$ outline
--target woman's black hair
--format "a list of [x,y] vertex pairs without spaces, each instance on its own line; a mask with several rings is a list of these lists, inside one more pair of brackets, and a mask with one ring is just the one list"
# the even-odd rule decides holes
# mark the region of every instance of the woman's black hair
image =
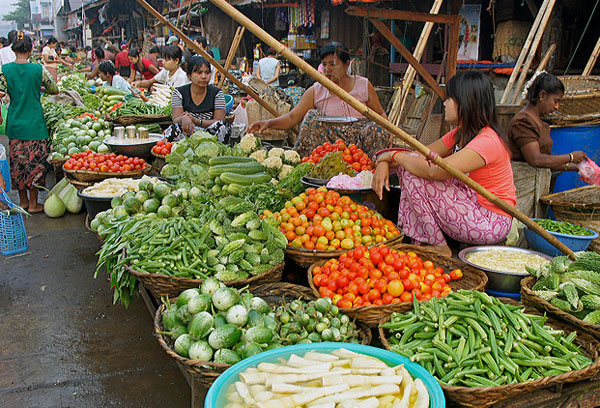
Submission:
[[160,50],[158,46],[152,46],[154,47],[150,48],[149,53],[152,54],[156,53],[160,53]]
[[116,75],[116,68],[111,61],[104,61],[100,63],[98,67],[99,71],[105,74],[112,75],[112,76]]
[[84,50],[87,51],[88,51],[92,50],[91,46],[85,46]]
[[17,37],[17,38],[14,42],[11,47],[14,53],[24,54],[28,52],[31,52],[33,48],[33,43],[30,37],[26,35],[21,38]]
[[507,141],[506,136],[501,133],[497,126],[497,112],[493,86],[490,80],[484,73],[477,71],[461,71],[452,77],[447,84],[447,97],[453,99],[456,103],[458,107],[458,119],[460,127],[456,135],[456,143],[461,149],[465,146],[474,138],[479,134],[484,127],[491,127],[500,137],[503,142],[507,145]]
[[270,47],[266,50],[265,55],[269,56],[270,55],[275,55],[278,53],[271,47]]
[[169,45],[171,46],[166,46],[163,50],[163,57],[164,59],[173,60],[178,60],[180,65],[182,61],[182,51],[179,46],[175,45]]
[[131,48],[128,53],[128,56],[131,57],[139,57],[139,50],[136,48]]
[[7,36],[8,40],[8,45],[12,45],[15,41],[17,37],[18,31],[16,30],[13,30],[9,31]]
[[5,37],[0,37],[0,43],[3,47],[7,45],[8,41]]
[[76,53],[76,47],[74,45],[70,45],[69,48],[69,49],[72,53]]
[[94,53],[98,59],[104,59],[105,55],[104,50],[100,47],[99,47],[94,50]]
[[341,43],[337,42],[331,42],[320,49],[320,59],[322,60],[326,57],[332,54],[336,56],[345,64],[350,61],[350,56],[349,51],[347,47]]
[[208,46],[208,42],[206,37],[202,36],[197,36],[195,40],[200,44],[201,44],[203,48],[207,48]]
[[538,75],[530,86],[527,90],[527,101],[535,106],[540,102],[540,94],[543,90],[547,94],[564,94],[565,90],[564,84],[555,76],[545,72],[543,72]]
[[210,72],[211,67],[209,62],[204,58],[196,55],[190,58],[188,62],[186,58],[187,63],[186,72],[188,76],[192,76],[190,75],[195,72],[199,72],[202,67],[204,66],[208,67],[208,68]]
[[58,43],[57,39],[54,37],[49,37],[47,41],[47,45]]

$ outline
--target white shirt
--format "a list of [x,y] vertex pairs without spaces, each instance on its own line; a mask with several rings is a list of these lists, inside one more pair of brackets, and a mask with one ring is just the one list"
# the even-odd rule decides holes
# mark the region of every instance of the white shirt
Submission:
[[0,50],[0,66],[6,64],[13,62],[16,60],[16,56],[14,52],[12,50],[11,46],[6,46],[1,49]]
[[[275,76],[276,70],[279,65],[279,60],[275,58],[270,57],[266,57],[261,59],[258,63],[260,70],[260,75],[262,80],[266,82],[267,81]],[[272,86],[279,86],[279,79],[278,79],[269,84]]]
[[44,63],[45,66],[56,67],[57,67],[58,63],[58,56],[55,50],[54,49],[49,47],[50,46],[45,46],[42,51],[42,56],[49,55],[47,56],[53,57],[53,60]]
[[191,82],[182,68],[178,68],[176,72],[171,76],[166,69],[162,69],[159,73],[155,75],[154,79],[158,82],[172,87],[178,87],[189,84]]

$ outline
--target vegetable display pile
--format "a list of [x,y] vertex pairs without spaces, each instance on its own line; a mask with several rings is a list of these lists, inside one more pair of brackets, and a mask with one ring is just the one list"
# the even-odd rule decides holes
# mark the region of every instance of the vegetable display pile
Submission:
[[543,266],[538,269],[528,268],[529,273],[538,279],[532,288],[533,292],[556,307],[575,316],[583,321],[593,324],[600,324],[600,254],[593,252],[580,252],[576,254],[576,261],[571,261],[567,256],[559,256],[554,258],[551,264]]
[[354,144],[347,146],[345,144],[340,138],[335,143],[331,144],[327,142],[320,146],[314,149],[310,156],[302,158],[302,162],[310,162],[316,164],[320,162],[327,154],[334,152],[341,152],[343,161],[349,164],[352,169],[357,172],[368,170],[373,170],[372,161],[365,153]]
[[[300,158],[297,152],[292,150],[285,150],[281,148],[273,148],[268,151],[266,150],[257,150],[251,153],[250,157],[256,160],[265,167],[268,174],[275,180],[280,180],[287,176],[291,172],[295,165],[300,164]],[[245,136],[240,143],[244,152],[250,151],[253,144],[251,139],[244,145],[244,139],[249,137],[256,139],[260,144],[260,141],[253,136]]]
[[153,146],[152,151],[156,154],[160,155],[165,156],[171,153],[172,145],[174,145],[170,142],[166,142],[162,140],[161,140],[157,142],[155,146]]
[[353,176],[357,173],[354,170],[349,164],[342,160],[342,152],[333,152],[328,154],[317,163],[310,173],[310,177],[320,179],[329,179],[340,174],[344,174]]
[[160,107],[167,107],[171,105],[171,102],[173,89],[169,86],[157,83],[156,82],[153,86],[154,89],[149,99],[148,103]]
[[158,178],[150,177],[144,175],[143,177],[134,179],[130,178],[109,178],[104,180],[84,189],[81,194],[93,197],[105,197],[103,198],[119,197],[128,192],[138,192],[141,183],[144,188],[146,181],[150,182],[154,185],[158,183],[159,179]]
[[240,374],[240,378],[227,389],[227,408],[293,408],[300,407],[323,408],[428,408],[430,403],[429,393],[424,383],[418,378],[414,380],[403,365],[390,367],[379,359],[339,348],[329,353],[309,351],[302,356],[293,353],[287,361],[267,362],[260,363],[256,368],[248,368]]
[[434,298],[422,304],[414,299],[412,312],[404,314],[393,313],[390,321],[381,326],[389,332],[388,339],[390,350],[407,357],[423,366],[443,384],[448,386],[491,387],[524,382],[581,369],[593,363],[575,344],[576,331],[567,335],[562,331],[545,325],[546,317],[523,313],[523,307],[506,304],[482,292],[470,291],[456,291],[441,299]]
[[398,230],[391,221],[385,219],[379,214],[365,207],[354,202],[347,196],[342,196],[334,191],[329,191],[324,187],[316,189],[311,187],[285,204],[285,208],[277,212],[265,211],[262,218],[274,218],[279,223],[280,229],[286,236],[290,245],[296,248],[323,250],[336,250],[340,249],[349,250],[362,244],[367,245],[379,244],[393,238],[399,234]]
[[414,252],[407,253],[390,249],[383,245],[371,249],[361,246],[337,258],[329,260],[322,266],[315,266],[312,271],[312,281],[322,297],[331,298],[334,304],[342,308],[349,308],[363,306],[374,306],[412,301],[413,295],[419,300],[428,300],[434,297],[446,297],[452,290],[448,284],[452,280],[462,279],[463,274],[459,268],[448,273],[440,267],[436,267],[431,261],[424,261]]
[[212,178],[206,181],[206,186],[214,195],[219,196],[227,193],[235,196],[239,194],[243,186],[249,186],[255,184],[262,184],[270,181],[271,177],[266,171],[265,167],[252,158],[246,157],[224,156],[211,158],[209,161],[208,175]]
[[124,104],[118,107],[110,113],[111,117],[129,116],[146,115],[171,115],[170,105],[167,107],[163,107],[144,102],[140,99],[136,98],[132,98],[124,103]]
[[83,170],[114,173],[144,170],[148,165],[143,158],[129,157],[112,153],[94,153],[90,150],[86,150],[85,152],[73,154],[64,164],[64,168],[68,170]]
[[90,87],[96,85],[96,81],[92,80],[87,80],[84,73],[78,73],[69,75],[62,77],[58,83],[60,90],[73,90],[77,91],[80,95],[84,96],[91,93]]
[[52,140],[52,152],[49,159],[56,160],[65,159],[75,154],[84,152],[89,150],[95,153],[105,153],[109,152],[109,147],[102,142],[107,138],[111,136],[109,123],[91,116],[84,116],[77,118],[68,120],[62,124],[54,134]]
[[581,226],[572,224],[567,222],[563,222],[546,219],[539,219],[534,221],[547,231],[565,234],[571,235],[582,236],[591,236],[595,234],[593,232]]
[[99,112],[104,115],[108,115],[110,113],[115,111],[119,106],[123,105],[124,100],[125,100],[124,96],[127,95],[127,92],[113,87],[104,86],[97,88],[96,92],[100,97]]
[[67,212],[75,214],[80,213],[83,203],[82,199],[77,196],[77,189],[73,184],[69,183],[67,179],[65,177],[59,182],[49,191],[43,187],[49,193],[44,203],[44,212],[48,217],[53,218],[61,217]]
[[43,101],[42,104],[46,125],[50,135],[54,134],[59,126],[67,119],[71,119],[86,112],[86,108],[67,105],[65,104]]

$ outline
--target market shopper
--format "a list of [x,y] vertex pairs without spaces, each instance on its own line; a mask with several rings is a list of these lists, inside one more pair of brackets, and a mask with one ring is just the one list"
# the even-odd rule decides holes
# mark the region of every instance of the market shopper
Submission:
[[185,71],[180,66],[182,59],[182,51],[177,45],[171,45],[164,48],[163,52],[164,60],[164,68],[159,73],[149,80],[136,81],[132,84],[134,87],[150,89],[153,84],[158,83],[167,85],[173,87],[179,87],[191,83]]
[[111,86],[127,92],[132,92],[131,85],[124,78],[117,74],[116,67],[109,61],[104,61],[99,64],[98,69],[100,78],[105,82],[104,86]]
[[201,56],[194,56],[189,59],[187,66],[187,75],[191,83],[175,89],[172,96],[173,124],[165,133],[170,141],[175,141],[193,133],[198,130],[205,130],[210,133],[217,136],[219,141],[228,144],[231,133],[231,125],[225,122],[225,100],[224,93],[217,87],[210,84],[210,63]]
[[146,59],[150,60],[153,65],[160,69],[163,67],[162,61],[160,59],[160,54],[161,54],[160,50],[158,46],[153,46],[145,56]]
[[8,34],[8,44],[0,50],[0,66],[10,63],[15,61],[16,56],[11,46],[16,40],[17,34],[18,32],[15,30],[11,30]]
[[[372,188],[381,199],[384,187],[389,190],[389,170],[396,170],[400,181],[401,195],[397,221],[405,233],[415,244],[428,244],[447,256],[453,254],[447,244],[444,233],[456,240],[471,244],[494,244],[505,239],[511,228],[513,218],[444,170],[421,156],[400,151],[382,153],[377,160]],[[494,194],[512,205],[516,204],[515,189],[510,161],[508,142],[496,129],[496,107],[492,84],[483,73],[476,71],[463,71],[451,78],[447,86],[447,98],[444,104],[446,121],[458,124],[457,128],[449,132],[439,140],[428,146],[431,150]]]
[[[302,122],[295,148],[302,157],[307,156],[317,147],[327,141],[333,143],[338,139],[342,139],[347,145],[355,144],[366,152],[369,156],[373,156],[377,151],[391,146],[393,137],[380,126],[366,118],[359,112],[335,95],[331,94],[324,86],[317,82],[306,91],[298,103],[290,112],[277,118],[255,122],[249,126],[248,132],[257,132],[261,133],[268,129],[289,129]],[[367,78],[359,76],[351,76],[347,74],[347,69],[350,62],[350,56],[347,48],[340,43],[334,42],[323,47],[320,52],[325,76],[374,111],[386,118],[386,115],[373,86]],[[327,124],[322,121],[324,117],[345,117],[356,121],[337,125]]]
[[100,46],[94,50],[95,59],[90,68],[87,68],[81,71],[91,71],[85,75],[88,80],[98,77],[99,72],[99,65],[106,60],[104,51]]
[[273,48],[268,48],[266,52],[266,56],[259,60],[257,67],[256,76],[261,79],[267,84],[274,86],[279,86],[280,64],[279,60],[277,58],[277,54]]
[[153,78],[159,71],[157,67],[152,64],[148,59],[141,57],[138,49],[134,48],[129,50],[128,57],[131,64],[131,73],[129,79],[130,83],[134,82],[137,72],[139,72],[144,80],[149,80]]
[[56,82],[57,78],[58,72],[58,68],[59,62],[72,68],[74,66],[57,55],[56,49],[58,42],[55,37],[50,37],[42,50],[42,59],[44,66],[53,77]]
[[129,78],[131,74],[131,63],[128,56],[129,50],[128,41],[122,41],[120,46],[121,50],[115,57],[115,65],[118,71],[119,75],[125,78]]
[[28,62],[34,45],[31,38],[20,31],[12,47],[16,55],[16,61],[3,65],[0,69],[0,96],[9,95],[11,100],[6,125],[6,133],[9,139],[9,148],[10,170],[12,186],[19,190],[20,206],[32,213],[42,212],[43,208],[38,202],[38,190],[36,186],[45,184],[46,160],[49,150],[48,135],[40,99],[40,91],[50,94],[58,94],[58,88],[49,72],[39,64],[35,64]]

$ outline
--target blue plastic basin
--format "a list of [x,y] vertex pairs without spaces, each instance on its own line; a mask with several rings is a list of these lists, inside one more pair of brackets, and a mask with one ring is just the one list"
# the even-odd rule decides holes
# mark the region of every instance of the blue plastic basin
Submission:
[[239,374],[249,368],[256,367],[261,363],[266,362],[276,363],[279,358],[287,359],[292,354],[304,355],[308,351],[323,352],[333,351],[342,348],[358,353],[377,358],[391,366],[403,364],[412,377],[421,379],[429,392],[430,400],[430,408],[446,408],[445,398],[441,387],[435,378],[421,366],[402,356],[386,350],[368,346],[345,343],[325,342],[321,343],[304,344],[284,347],[264,352],[243,360],[231,367],[218,377],[208,391],[204,404],[204,408],[221,408],[227,405],[226,400],[226,392],[230,385],[239,380]]
[[229,114],[231,111],[233,107],[234,103],[234,98],[233,96],[229,94],[225,94],[226,110],[226,114]]
[[[585,251],[593,240],[599,237],[598,233],[592,230],[585,228],[594,234],[589,236],[579,236],[547,231],[549,233],[555,237],[569,248],[575,252],[580,251]],[[526,239],[529,245],[532,249],[551,256],[563,255],[559,250],[543,238],[528,228],[524,230]]]

